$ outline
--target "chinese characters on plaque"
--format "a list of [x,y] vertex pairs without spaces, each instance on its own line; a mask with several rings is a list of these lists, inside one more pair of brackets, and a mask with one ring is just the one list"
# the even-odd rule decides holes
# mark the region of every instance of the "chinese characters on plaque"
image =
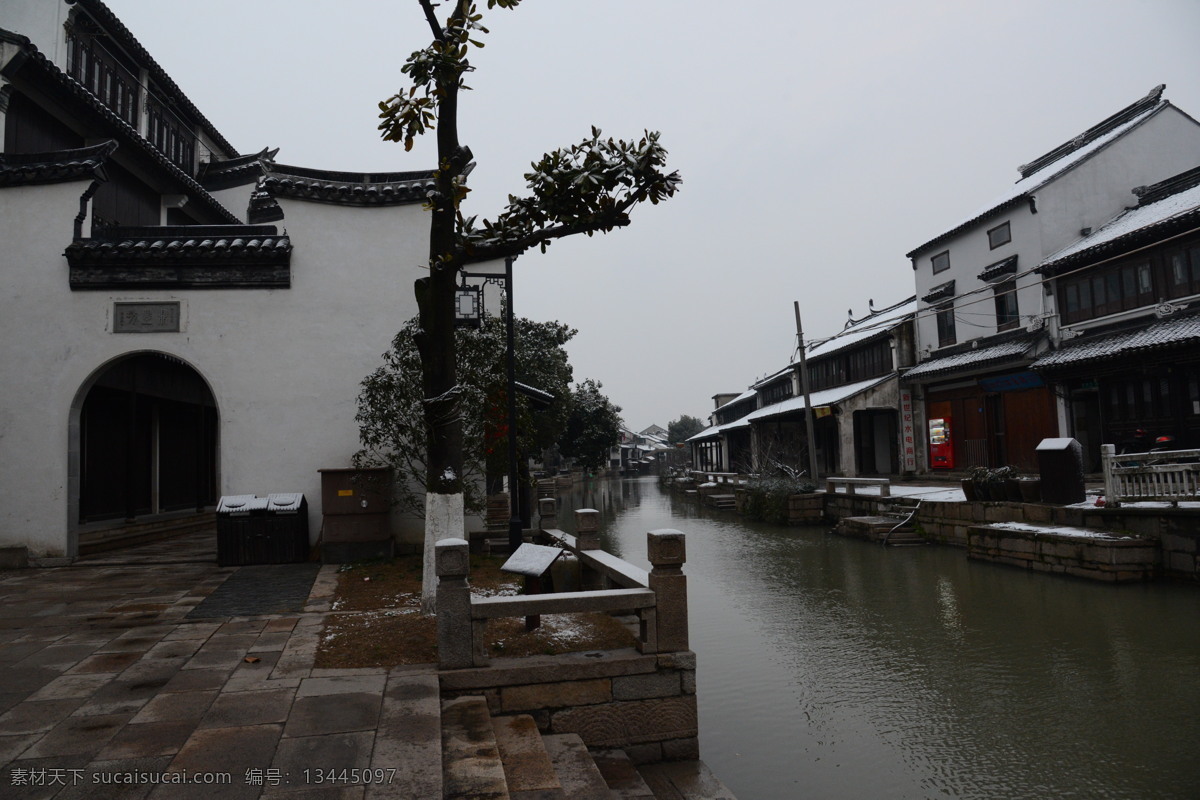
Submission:
[[180,332],[180,302],[115,302],[113,314],[113,333],[124,333]]

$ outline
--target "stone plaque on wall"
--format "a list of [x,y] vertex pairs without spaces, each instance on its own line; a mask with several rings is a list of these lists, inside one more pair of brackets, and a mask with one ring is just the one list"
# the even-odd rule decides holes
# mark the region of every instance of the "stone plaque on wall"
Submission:
[[114,302],[112,331],[116,333],[180,332],[180,302]]

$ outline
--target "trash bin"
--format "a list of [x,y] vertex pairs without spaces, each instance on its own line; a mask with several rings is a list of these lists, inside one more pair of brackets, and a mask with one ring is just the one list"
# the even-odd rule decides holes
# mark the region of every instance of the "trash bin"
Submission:
[[278,493],[262,498],[252,495],[222,496],[217,509],[217,539],[218,565],[223,566],[294,563],[307,561],[309,548],[307,502],[302,493]]
[[1068,437],[1043,439],[1036,448],[1039,467],[1042,502],[1066,505],[1082,502],[1086,499],[1083,468],[1082,446],[1077,440]]

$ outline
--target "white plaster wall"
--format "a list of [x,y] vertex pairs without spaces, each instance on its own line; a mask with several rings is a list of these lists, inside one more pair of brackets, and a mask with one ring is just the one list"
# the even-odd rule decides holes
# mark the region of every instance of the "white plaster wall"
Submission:
[[0,4],[0,27],[27,36],[36,47],[55,64],[65,70],[66,62],[65,34],[63,27],[69,13],[69,6],[60,0],[3,0]]
[[[226,209],[236,216],[241,222],[247,222],[249,202],[255,190],[255,183],[251,182],[244,185],[208,192],[212,197]],[[283,221],[275,224],[282,225]]]
[[[984,220],[957,237],[925,249],[916,255],[915,283],[918,299],[933,287],[954,278],[955,284],[958,343],[996,333],[992,290],[976,278],[983,268],[1015,253],[1018,257],[1018,274],[1030,271],[1047,257],[1080,238],[1081,228],[1098,228],[1136,203],[1133,187],[1152,184],[1200,164],[1200,125],[1174,107],[1166,107],[1154,117],[1035,192],[1038,212],[1034,215],[1026,202]],[[1017,279],[1019,313],[1024,316],[1054,309],[1045,298],[1038,274],[1027,274]],[[921,301],[917,327],[919,356],[938,348],[936,320],[928,304]],[[986,231],[1009,220],[1013,241],[994,250],[989,249]],[[951,268],[934,276],[930,256],[949,249]]]
[[309,499],[311,536],[316,537],[320,523],[320,468],[347,467],[358,446],[358,430],[354,418],[360,381],[378,366],[397,329],[417,311],[412,287],[426,254],[428,218],[418,205],[377,208],[346,207],[281,199],[286,219],[279,223],[293,240],[291,290],[190,292],[188,343],[205,355],[200,371],[210,378],[221,417],[221,493],[303,491]]
[[[219,413],[219,494],[301,491],[309,498],[311,536],[316,539],[321,521],[319,468],[348,466],[358,444],[354,415],[359,384],[379,363],[395,332],[416,310],[412,287],[426,250],[428,218],[418,205],[381,208],[357,208],[281,200],[288,218],[281,224],[293,239],[292,289],[99,292],[71,292],[63,250],[69,244],[79,196],[87,182],[0,190],[0,274],[4,275],[0,329],[0,483],[6,498],[0,505],[0,544],[26,544],[34,555],[59,555],[69,551],[68,426],[71,407],[90,378],[116,358],[150,350],[172,355],[191,365],[210,384]],[[183,331],[179,333],[112,334],[110,317],[114,301],[180,300]]]
[[1097,229],[1137,203],[1132,188],[1155,183],[1200,165],[1200,125],[1172,106],[1168,106],[1124,137],[1110,144],[1078,167],[1038,190],[1041,212],[1042,256],[1046,257],[1081,238],[1080,231],[1086,227]]
[[[991,285],[977,278],[984,268],[1014,255],[1018,255],[1017,274],[1027,273],[1043,259],[1039,214],[1032,214],[1027,203],[1022,203],[947,241],[929,248],[917,255],[915,275],[916,294],[918,298],[917,339],[918,362],[927,352],[939,349],[936,320],[931,305],[920,299],[934,287],[952,279],[955,283],[956,343],[996,334],[994,292]],[[1026,274],[1017,278],[1018,311],[1021,315],[1040,314],[1042,307],[1041,290],[1037,274]],[[994,249],[989,248],[987,231],[1008,221],[1010,225],[1011,242]],[[949,250],[951,269],[933,275],[930,256]]]
[[0,510],[0,544],[26,544],[35,555],[64,555],[66,548],[68,489],[68,420],[75,393],[87,375],[80,358],[85,351],[96,350],[93,362],[104,358],[100,344],[105,343],[103,309],[82,297],[72,297],[67,287],[67,264],[62,252],[71,239],[79,195],[90,185],[86,181],[39,187],[6,188],[0,191],[0,323]]

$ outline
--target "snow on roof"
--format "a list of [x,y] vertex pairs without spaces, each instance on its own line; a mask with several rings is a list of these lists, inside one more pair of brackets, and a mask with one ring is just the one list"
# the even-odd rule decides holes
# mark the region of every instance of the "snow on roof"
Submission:
[[[1002,207],[1034,192],[1041,187],[1123,136],[1168,105],[1168,101],[1159,99],[1153,106],[1076,149],[1069,151],[1019,180],[1005,192],[958,223],[909,252],[907,256],[911,258],[918,252],[953,235]],[[1161,86],[1155,90],[1161,94]]]
[[728,402],[717,408],[718,411],[745,400],[753,397],[757,394],[755,388],[750,388]]
[[865,318],[854,322],[839,333],[815,344],[809,346],[806,355],[807,360],[829,355],[896,327],[917,312],[917,302],[914,296]]
[[729,423],[709,427],[686,440],[687,442],[698,441],[705,439],[712,438],[722,432],[738,428],[748,427],[751,423],[747,415]]
[[776,380],[788,374],[792,371],[794,364],[789,365],[756,381],[753,385],[751,391],[755,391]]
[[[838,403],[863,392],[891,378],[890,375],[809,393],[813,408]],[[805,397],[798,396],[759,409],[743,418],[747,423],[806,409]]]
[[1163,223],[1180,216],[1200,209],[1200,186],[1196,186],[1155,202],[1128,210],[1091,234],[1064,248],[1046,259],[1039,267],[1039,271],[1079,253],[1103,245],[1140,230]]
[[1185,344],[1200,344],[1200,315],[1193,314],[1187,316],[1163,320],[1139,330],[1099,337],[1093,340],[1070,343],[1037,359],[1030,367],[1036,370],[1081,364],[1091,361],[1103,360]]
[[982,348],[970,350],[926,361],[911,369],[903,377],[907,379],[955,371],[1024,355],[1031,345],[1030,340],[1020,339]]

